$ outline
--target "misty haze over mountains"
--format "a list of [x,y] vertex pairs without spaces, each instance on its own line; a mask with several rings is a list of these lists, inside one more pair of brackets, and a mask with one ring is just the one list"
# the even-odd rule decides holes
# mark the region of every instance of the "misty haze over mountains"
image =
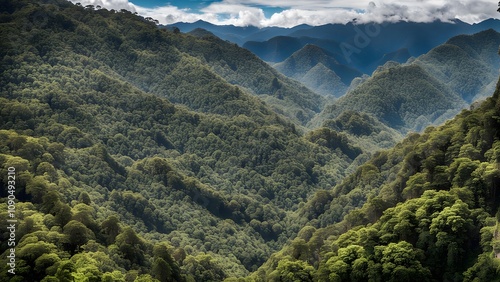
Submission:
[[[319,26],[302,25],[290,28],[267,27],[262,29],[255,27],[218,26],[203,21],[172,24],[168,28],[178,27],[181,31],[201,37],[215,35],[222,39],[239,44],[270,64],[284,75],[297,80],[315,92],[327,98],[326,104],[334,104],[325,111],[315,117],[310,126],[320,126],[327,115],[331,118],[332,109],[347,101],[358,111],[373,114],[392,127],[396,126],[400,130],[423,130],[428,124],[439,123],[453,116],[463,108],[491,92],[498,73],[499,62],[495,47],[497,43],[495,31],[500,31],[500,20],[491,19],[475,24],[469,24],[461,21],[421,23],[408,22],[359,24],[353,22],[346,24],[330,24]],[[368,109],[378,103],[370,105],[361,101],[372,100],[366,95],[367,90],[380,83],[378,73],[388,69],[395,74],[391,81],[400,76],[405,77],[409,81],[416,78],[414,86],[407,85],[396,94],[397,105],[388,106],[391,117],[385,116],[378,110]],[[424,92],[428,95],[438,89],[447,93],[447,98],[440,102],[433,102],[442,105],[440,114],[433,109],[427,114],[418,113],[417,107],[404,108],[405,113],[401,113],[406,119],[412,116],[410,124],[394,120],[401,118],[395,116],[393,112],[401,108],[403,96],[422,99],[418,79],[432,80],[435,85]],[[474,81],[468,81],[474,68],[483,72],[487,70],[487,74],[480,75],[481,79]],[[490,36],[476,36],[474,40],[460,35],[469,35],[491,29]],[[379,95],[385,95],[400,86],[383,83],[385,88]],[[333,100],[349,92],[349,96],[338,102]],[[355,104],[357,94],[364,97]],[[381,103],[387,103],[386,97],[382,96]],[[423,108],[435,108],[429,104]],[[455,73],[453,78],[449,77],[451,72]],[[405,64],[414,65],[408,69]],[[410,74],[402,74],[411,69]],[[448,58],[455,58],[454,62]]]
[[293,53],[308,44],[316,45],[343,57],[340,61],[354,64],[364,68],[368,73],[376,68],[375,63],[386,55],[402,49],[407,49],[410,56],[416,57],[427,52],[434,47],[459,34],[471,34],[491,28],[500,32],[500,20],[490,19],[476,24],[470,24],[457,20],[450,22],[415,23],[411,22],[360,24],[351,23],[345,24],[330,24],[319,26],[298,25],[292,28],[266,27],[261,29],[256,27],[218,26],[201,20],[193,23],[177,23],[166,26],[179,28],[181,32],[189,32],[197,28],[201,28],[209,31],[221,39],[233,42],[250,50],[264,60],[270,62],[280,62],[287,58]]

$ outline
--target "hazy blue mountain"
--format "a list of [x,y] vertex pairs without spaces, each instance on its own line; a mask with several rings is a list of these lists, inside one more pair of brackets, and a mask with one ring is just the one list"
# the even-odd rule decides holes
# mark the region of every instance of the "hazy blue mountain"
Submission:
[[407,60],[411,58],[410,52],[407,48],[403,48],[387,54],[384,54],[382,58],[380,60],[375,63],[375,65],[380,66],[390,61],[401,63],[405,63]]
[[252,26],[242,27],[231,25],[216,25],[201,20],[191,23],[182,22],[166,25],[165,28],[171,29],[176,26],[181,32],[186,33],[198,28],[202,28],[211,32],[220,38],[226,40],[236,43],[241,46],[248,41],[264,41],[277,36],[283,36],[302,29],[310,28],[312,26],[306,25],[301,25],[291,28],[271,27],[259,28]]
[[309,44],[297,51],[284,61],[273,66],[278,70],[278,71],[303,83],[311,89],[323,95],[329,95],[337,97],[343,95],[352,81],[356,77],[361,76],[360,72],[347,66],[340,64],[335,58],[333,54],[315,45]]
[[292,37],[282,36],[278,36],[272,38],[267,41],[263,42],[253,41],[246,42],[243,47],[251,51],[265,61],[270,62],[280,62],[284,60],[290,56],[295,52],[300,49],[304,46],[300,39]]
[[[307,44],[314,44],[336,54],[337,60],[365,73],[371,73],[377,66],[386,62],[390,56],[397,56],[395,61],[403,62],[403,58],[417,57],[428,52],[433,48],[446,42],[449,38],[462,34],[473,34],[490,28],[500,31],[500,20],[491,19],[481,23],[472,25],[461,21],[423,23],[405,22],[374,24],[331,24],[301,29],[293,32],[284,37],[273,38],[264,42],[247,42],[243,46],[256,54],[264,60],[275,62],[285,58],[288,51],[275,55],[276,51],[270,46],[280,46],[280,41],[291,42],[289,37],[301,39],[302,47],[294,45],[288,48],[296,51]],[[322,44],[303,39],[304,37],[319,40]]]

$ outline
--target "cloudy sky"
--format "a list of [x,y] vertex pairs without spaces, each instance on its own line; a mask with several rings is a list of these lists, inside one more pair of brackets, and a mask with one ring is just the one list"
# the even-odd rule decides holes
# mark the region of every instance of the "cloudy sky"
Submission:
[[330,23],[346,23],[356,18],[360,22],[404,21],[427,22],[437,20],[447,21],[453,19],[458,19],[470,23],[475,23],[490,18],[500,18],[500,13],[496,12],[498,2],[491,0],[362,0],[355,1],[343,0],[200,0],[70,0],[75,3],[79,2],[83,5],[93,4],[112,9],[127,9],[147,17],[153,17],[163,24],[168,24],[178,22],[193,22],[201,19],[216,24],[231,24],[239,26],[246,26],[251,25],[260,27],[271,26],[290,27],[301,24],[318,25]]

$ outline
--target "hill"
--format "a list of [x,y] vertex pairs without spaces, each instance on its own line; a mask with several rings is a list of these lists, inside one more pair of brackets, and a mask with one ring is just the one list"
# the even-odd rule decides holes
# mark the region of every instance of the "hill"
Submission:
[[[182,69],[180,73],[183,77],[192,76],[198,72],[189,70],[190,65],[205,65],[211,73],[231,84],[236,85],[242,90],[255,96],[266,102],[276,112],[286,117],[299,126],[304,125],[317,113],[321,111],[325,102],[323,97],[313,92],[296,81],[288,78],[277,71],[250,52],[235,45],[212,36],[197,38],[189,36],[178,36],[179,40],[171,41],[175,46],[196,59],[189,63],[184,62],[179,65]],[[165,77],[157,77],[154,81],[161,81],[162,85],[154,89],[157,93],[174,93],[179,92],[179,83],[184,82],[181,88],[191,87],[192,82],[197,83],[201,88],[204,84],[204,78],[188,80],[176,78],[177,72],[172,72]],[[180,102],[190,106],[192,94],[192,90],[184,92],[189,94],[189,97],[183,98],[188,100],[180,100],[176,97],[166,96],[174,102]],[[165,72],[159,69],[157,73],[150,65],[151,71],[155,71],[151,76]],[[165,91],[169,86],[171,91]],[[216,87],[212,91],[219,91]]]
[[431,76],[421,67],[417,65],[407,65],[386,68],[374,73],[372,77],[338,100],[332,105],[327,107],[313,122],[319,122],[336,117],[346,110],[368,113],[374,116],[388,126],[404,132],[410,130],[422,130],[426,125],[444,115],[451,109],[460,109],[466,105],[459,96],[439,81]]
[[500,59],[496,54],[500,40],[500,33],[490,29],[473,35],[463,35],[452,38],[444,44],[432,50],[428,53],[418,58],[415,63],[419,64],[423,67],[434,77],[442,81],[462,97],[467,103],[471,103],[476,100],[483,98],[486,93],[491,92],[494,87],[500,64]]

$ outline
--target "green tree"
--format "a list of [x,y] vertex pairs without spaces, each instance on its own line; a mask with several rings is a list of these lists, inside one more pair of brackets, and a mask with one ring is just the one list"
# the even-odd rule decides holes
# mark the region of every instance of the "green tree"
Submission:
[[83,224],[81,222],[74,220],[70,220],[63,228],[63,233],[66,237],[65,242],[68,246],[68,250],[72,253],[78,252],[80,248],[83,244],[87,243],[87,241],[94,238],[94,233]]
[[273,277],[273,281],[294,282],[302,282],[313,281],[314,269],[312,266],[303,261],[299,260],[292,261],[288,259],[284,259],[279,261]]

